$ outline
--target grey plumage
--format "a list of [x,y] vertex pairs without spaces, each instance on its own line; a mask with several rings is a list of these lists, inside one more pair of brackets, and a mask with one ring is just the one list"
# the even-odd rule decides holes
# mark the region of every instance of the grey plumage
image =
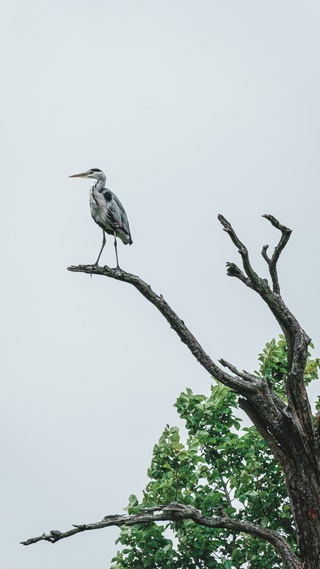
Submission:
[[117,265],[119,268],[117,249],[117,236],[121,239],[124,244],[132,244],[132,240],[131,235],[128,218],[124,208],[120,201],[112,191],[105,187],[106,177],[104,173],[99,169],[93,168],[86,172],[70,176],[71,177],[92,178],[97,180],[91,189],[89,198],[91,213],[94,220],[101,228],[103,232],[103,239],[101,248],[95,265],[97,265],[106,242],[105,232],[106,233],[114,236],[114,242]]

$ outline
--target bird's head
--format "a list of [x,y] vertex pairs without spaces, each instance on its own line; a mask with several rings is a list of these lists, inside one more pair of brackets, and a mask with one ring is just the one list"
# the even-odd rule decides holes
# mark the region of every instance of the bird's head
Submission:
[[95,168],[92,168],[85,172],[69,176],[69,178],[76,178],[74,177],[83,178],[91,178],[95,179],[104,183],[106,181],[106,177],[104,173],[104,172],[99,169]]

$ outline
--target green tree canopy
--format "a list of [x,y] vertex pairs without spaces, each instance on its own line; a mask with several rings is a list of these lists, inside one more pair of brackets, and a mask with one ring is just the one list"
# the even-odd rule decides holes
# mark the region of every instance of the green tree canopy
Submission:
[[[237,394],[227,387],[215,382],[209,396],[194,394],[189,388],[180,395],[175,405],[181,418],[185,420],[187,437],[184,443],[178,428],[167,426],[154,449],[151,465],[148,471],[149,481],[140,502],[133,494],[129,499],[128,514],[134,514],[144,509],[175,501],[193,506],[209,517],[224,512],[229,516],[259,524],[281,533],[296,552],[295,533],[290,504],[281,467],[270,451],[265,441],[253,426],[242,428],[237,412]],[[215,529],[199,526],[190,519],[179,522],[169,522],[164,525],[153,523],[122,527],[118,541],[124,547],[113,559],[112,569],[144,568],[149,569],[164,568],[171,569],[206,569],[223,568],[280,569],[283,565],[274,548],[267,542],[247,534],[233,533],[226,529]],[[258,359],[260,363],[256,376],[268,382],[280,397],[285,400],[285,384],[287,365],[287,352],[285,338],[281,335],[277,343],[273,338],[264,348]],[[305,372],[306,384],[318,377],[320,359],[312,359],[309,355]]]

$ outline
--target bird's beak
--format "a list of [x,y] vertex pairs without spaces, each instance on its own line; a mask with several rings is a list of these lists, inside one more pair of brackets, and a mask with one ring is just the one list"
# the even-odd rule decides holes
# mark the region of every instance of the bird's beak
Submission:
[[77,174],[73,175],[70,175],[69,178],[73,178],[80,177],[78,178],[87,177],[88,173],[89,172],[86,172]]

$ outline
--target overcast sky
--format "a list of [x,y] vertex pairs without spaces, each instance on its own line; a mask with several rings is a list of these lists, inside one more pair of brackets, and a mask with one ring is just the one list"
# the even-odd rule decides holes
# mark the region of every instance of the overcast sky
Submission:
[[[226,277],[225,261],[238,261],[236,251],[216,219],[219,212],[227,216],[250,249],[252,262],[265,277],[268,272],[259,252],[265,243],[275,244],[280,236],[260,215],[270,212],[295,231],[279,265],[283,296],[317,346],[314,355],[320,355],[319,304],[319,91],[320,9],[317,1],[198,0],[54,0],[9,0],[1,10],[1,184],[2,302],[1,459],[0,563],[7,569],[108,568],[115,551],[116,528],[87,533],[53,545],[42,543],[25,548],[18,542],[52,529],[66,530],[74,523],[99,521],[106,514],[121,513],[131,492],[141,496],[153,448],[166,424],[180,424],[172,404],[185,387],[208,394],[211,380],[155,309],[130,286],[104,278],[66,272],[67,265],[95,262],[101,243],[101,230],[92,222],[88,202],[89,180],[68,180],[68,176],[95,166],[107,172],[107,186],[117,194],[126,208],[132,231],[133,247],[118,245],[120,263],[124,269],[139,275],[169,302],[214,359],[223,357],[249,372],[257,368],[257,356],[266,342],[279,334],[279,327],[260,300],[237,280]],[[101,257],[101,264],[115,265],[112,238]]]

